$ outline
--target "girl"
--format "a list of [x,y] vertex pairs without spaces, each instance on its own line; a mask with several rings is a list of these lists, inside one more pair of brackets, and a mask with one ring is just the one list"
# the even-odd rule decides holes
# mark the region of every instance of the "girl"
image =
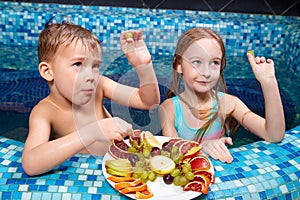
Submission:
[[[179,39],[173,61],[172,85],[166,99],[161,105],[159,111],[163,135],[171,137],[180,137],[191,140],[195,140],[201,143],[203,152],[215,159],[219,159],[223,162],[231,163],[233,159],[225,144],[233,145],[230,137],[223,137],[233,134],[240,124],[256,135],[267,141],[274,142],[279,142],[284,138],[285,126],[284,114],[275,73],[273,60],[262,57],[254,57],[251,53],[247,53],[248,59],[257,80],[260,82],[264,96],[265,102],[265,119],[249,110],[249,108],[237,97],[226,93],[226,87],[223,73],[226,65],[225,48],[221,38],[216,33],[209,29],[203,28],[192,28],[184,33]],[[181,80],[184,80],[184,87],[180,90]]]

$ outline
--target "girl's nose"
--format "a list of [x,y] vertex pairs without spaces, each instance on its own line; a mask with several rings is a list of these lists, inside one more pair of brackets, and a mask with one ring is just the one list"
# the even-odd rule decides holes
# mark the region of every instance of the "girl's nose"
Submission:
[[197,73],[198,71],[199,75],[207,77],[211,75],[210,74],[209,65],[205,63],[205,65],[204,63],[201,67],[197,68]]

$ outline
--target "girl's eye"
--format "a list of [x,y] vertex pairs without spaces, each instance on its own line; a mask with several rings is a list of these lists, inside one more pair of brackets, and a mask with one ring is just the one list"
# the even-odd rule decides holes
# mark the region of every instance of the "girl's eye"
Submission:
[[215,67],[218,67],[222,64],[218,61],[212,61],[211,65]]
[[199,60],[195,60],[191,62],[193,63],[192,64],[197,66],[201,64],[201,61]]
[[82,62],[77,62],[72,65],[76,68],[78,68],[82,66]]

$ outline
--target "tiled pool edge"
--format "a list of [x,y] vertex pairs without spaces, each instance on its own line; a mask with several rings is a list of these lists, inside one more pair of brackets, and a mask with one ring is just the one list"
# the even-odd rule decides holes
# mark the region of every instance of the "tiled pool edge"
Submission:
[[[284,140],[280,143],[270,143],[261,141],[235,148],[230,150],[234,157],[233,163],[227,164],[212,160],[214,166],[216,178],[215,184],[211,185],[208,195],[202,196],[196,199],[224,199],[228,198],[235,199],[300,199],[300,126],[291,130],[287,131]],[[110,199],[114,200],[127,198],[118,193],[106,182],[101,170],[102,166],[101,164],[102,158],[79,154],[74,156],[51,172],[44,175],[33,177],[28,177],[24,172],[21,165],[21,156],[24,143],[2,137],[0,137],[0,199],[4,200],[9,199],[30,199],[34,200],[45,199]]]
[[119,33],[124,30],[138,28],[144,30],[146,43],[152,47],[152,53],[170,54],[174,51],[177,39],[182,32],[191,27],[197,26],[208,27],[212,28],[220,34],[225,41],[227,54],[233,56],[244,56],[247,50],[251,49],[263,55],[269,55],[273,57],[277,57],[284,56],[289,66],[286,66],[300,77],[300,55],[299,41],[300,17],[259,15],[247,14],[228,13],[176,10],[154,10],[127,8],[87,6],[79,6],[52,4],[19,3],[11,2],[0,2],[0,30],[2,33],[0,36],[0,44],[27,45],[36,46],[39,32],[43,29],[44,24],[56,13],[65,14],[70,14],[74,23],[84,26],[95,33],[100,39],[105,48],[120,49],[119,40]]

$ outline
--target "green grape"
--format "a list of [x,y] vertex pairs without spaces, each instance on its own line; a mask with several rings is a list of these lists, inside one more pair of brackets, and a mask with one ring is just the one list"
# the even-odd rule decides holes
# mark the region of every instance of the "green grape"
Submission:
[[157,176],[155,172],[151,171],[148,171],[148,178],[150,181],[154,181],[155,180]]
[[185,173],[185,177],[189,180],[193,180],[194,178],[194,174],[193,173],[189,171],[190,172]]
[[143,171],[140,176],[141,179],[147,179],[148,177],[148,173],[145,171]]
[[141,167],[134,167],[133,169],[133,173],[135,173],[139,175],[139,176],[143,173],[144,169]]
[[179,156],[178,161],[181,162],[183,158],[183,153],[179,152],[178,158]]
[[136,173],[133,173],[132,177],[136,179],[139,179],[140,177],[140,175]]
[[128,148],[127,151],[132,153],[136,153],[137,152],[136,148],[135,148],[132,146]]
[[172,146],[171,152],[172,154],[176,154],[178,151],[178,147],[176,146]]
[[135,140],[133,140],[131,146],[135,148],[138,148],[138,142]]
[[132,32],[127,32],[125,35],[126,39],[133,38],[133,36]]
[[178,176],[179,178],[179,185],[182,186],[186,185],[188,183],[188,179],[184,176]]
[[150,153],[149,149],[145,148],[143,150],[143,154],[145,157],[149,157],[151,152]]
[[176,176],[175,178],[174,176],[173,183],[175,186],[180,186],[180,176]]
[[172,160],[176,163],[174,164],[179,164],[180,160],[179,161],[180,157],[180,154],[173,154],[172,156]]
[[189,170],[186,166],[184,166],[183,164],[182,171],[184,174],[190,171]]
[[144,157],[143,153],[139,153],[137,154],[140,161],[144,161],[145,159],[145,155]]
[[137,161],[135,165],[137,167],[143,167],[143,161]]
[[140,180],[144,183],[145,183],[149,180],[146,178],[140,178]]
[[165,156],[170,158],[171,156],[169,152],[164,150],[162,150],[161,153],[161,155]]
[[192,171],[191,164],[189,163],[184,163],[184,165],[188,170],[190,173]]
[[177,168],[175,169],[171,172],[171,176],[173,177],[177,177],[180,173],[180,170]]

